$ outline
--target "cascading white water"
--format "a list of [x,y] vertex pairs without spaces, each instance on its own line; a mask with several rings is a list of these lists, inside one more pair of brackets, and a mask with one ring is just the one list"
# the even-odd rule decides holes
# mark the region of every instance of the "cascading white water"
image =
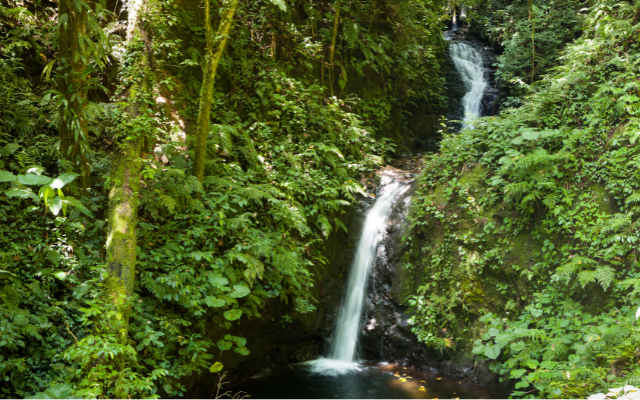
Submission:
[[455,66],[461,76],[463,82],[467,88],[467,92],[463,98],[462,102],[464,109],[464,122],[463,127],[468,127],[467,122],[472,119],[481,116],[481,108],[482,100],[487,86],[487,82],[485,78],[485,72],[484,65],[481,54],[474,47],[462,42],[455,42],[450,45],[450,52]]
[[395,182],[389,183],[390,177],[384,175],[382,184],[388,183],[384,188],[383,194],[378,197],[374,205],[367,214],[365,223],[351,269],[344,306],[339,317],[334,340],[330,352],[330,358],[323,358],[310,362],[313,366],[313,371],[328,374],[335,374],[359,368],[355,361],[357,341],[364,300],[367,281],[370,270],[376,259],[378,246],[393,205],[398,194],[407,187],[406,183]]

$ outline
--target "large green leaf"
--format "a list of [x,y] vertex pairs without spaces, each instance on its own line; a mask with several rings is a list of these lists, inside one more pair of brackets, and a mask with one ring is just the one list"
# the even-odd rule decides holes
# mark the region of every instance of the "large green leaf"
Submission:
[[543,311],[539,309],[533,308],[531,310],[531,315],[533,315],[535,317],[540,317],[543,313]]
[[515,369],[510,371],[510,378],[512,379],[516,379],[521,377],[528,372],[527,371],[526,369]]
[[526,347],[524,342],[522,341],[520,341],[516,343],[512,343],[510,346],[510,348],[513,353],[517,353],[521,351]]
[[242,355],[246,356],[250,354],[250,351],[245,347],[238,347],[234,349],[234,351]]
[[12,182],[16,181],[16,176],[12,173],[8,171],[4,170],[0,170],[0,182]]
[[218,340],[216,344],[218,348],[222,351],[226,351],[231,349],[232,347],[232,343],[228,341],[222,340]]
[[536,140],[540,137],[541,133],[541,132],[534,131],[533,129],[529,128],[527,129],[523,129],[522,138],[526,140]]
[[16,143],[10,143],[5,146],[4,147],[2,151],[2,156],[4,156],[5,157],[10,155],[19,149],[20,145]]
[[229,294],[230,297],[235,298],[239,298],[244,297],[250,293],[250,289],[248,287],[240,285],[234,285],[234,291],[230,293]]
[[63,385],[54,386],[47,389],[43,392],[36,393],[36,394],[30,397],[27,397],[27,399],[66,399],[71,397],[73,393],[72,388],[66,384],[61,384]]
[[484,351],[485,356],[489,358],[490,359],[496,359],[500,354],[500,347],[498,346],[489,346],[485,348],[485,353]]
[[68,274],[65,272],[59,272],[51,274],[58,279],[62,281],[64,281],[66,278]]
[[49,208],[53,215],[57,216],[59,213],[62,207],[62,200],[59,196],[55,196],[49,203]]
[[225,300],[216,298],[217,297],[211,296],[207,296],[205,299],[205,303],[210,307],[221,307],[225,305],[226,304]]
[[25,175],[18,175],[17,178],[18,182],[24,185],[36,185],[40,186],[48,184],[52,181],[52,178],[47,177],[47,176],[31,174],[27,174]]
[[220,275],[214,275],[209,277],[209,283],[213,286],[219,287],[222,286],[228,285],[229,281],[225,278]]
[[90,217],[93,218],[93,216],[89,209],[88,209],[78,200],[72,197],[65,197],[65,199],[68,203],[81,212]]
[[40,199],[34,193],[27,189],[10,188],[4,192],[7,197],[16,197],[21,199],[25,199],[30,198],[38,203]]
[[53,189],[60,189],[64,187],[68,184],[72,182],[76,177],[80,176],[79,174],[70,172],[69,173],[65,173],[56,178],[50,185]]
[[242,310],[234,309],[232,310],[226,311],[223,315],[227,320],[232,321],[238,320],[242,315]]

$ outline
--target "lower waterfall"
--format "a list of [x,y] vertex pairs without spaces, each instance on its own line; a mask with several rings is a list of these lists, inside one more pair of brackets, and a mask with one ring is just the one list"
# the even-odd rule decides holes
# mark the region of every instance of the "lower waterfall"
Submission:
[[368,211],[363,230],[356,251],[349,278],[345,300],[336,328],[334,340],[330,350],[330,358],[322,358],[311,362],[314,371],[321,373],[337,373],[359,368],[356,358],[357,343],[368,277],[372,266],[376,262],[377,248],[393,206],[398,195],[408,186],[408,182],[400,182],[384,175],[382,179],[383,193],[377,199],[373,207]]

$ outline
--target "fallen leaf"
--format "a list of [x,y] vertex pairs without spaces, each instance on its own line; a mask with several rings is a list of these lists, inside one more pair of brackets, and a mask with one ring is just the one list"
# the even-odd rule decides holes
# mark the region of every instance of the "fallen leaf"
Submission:
[[424,386],[420,386],[419,389],[420,391],[425,392],[426,392],[426,390]]
[[401,378],[400,377],[399,382],[407,382],[406,378]]
[[424,380],[419,381],[425,383],[427,382]]
[[438,380],[442,380],[442,378],[435,378]]

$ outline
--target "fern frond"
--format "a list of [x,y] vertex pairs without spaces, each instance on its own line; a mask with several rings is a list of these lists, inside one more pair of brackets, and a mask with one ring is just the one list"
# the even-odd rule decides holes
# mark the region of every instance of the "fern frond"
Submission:
[[273,197],[273,196],[265,192],[260,190],[255,187],[246,187],[241,189],[236,192],[236,196],[237,195],[248,198],[256,202],[259,202],[264,199],[269,199]]
[[320,215],[317,221],[321,229],[321,234],[327,239],[330,234],[332,230],[332,227],[327,217],[323,215]]
[[169,213],[173,214],[178,206],[178,202],[172,197],[165,194],[160,194],[159,197],[160,204],[164,207],[169,211]]
[[630,215],[620,214],[613,215],[606,221],[602,224],[601,229],[602,233],[613,232],[618,231],[623,228],[630,225],[632,222]]
[[596,269],[595,274],[595,278],[605,291],[609,288],[611,284],[615,279],[615,270],[608,266],[603,266]]
[[341,220],[337,218],[335,218],[334,221],[335,225],[338,227],[342,228],[345,233],[348,233],[348,229],[347,228]]
[[625,200],[626,204],[630,204],[640,202],[640,192],[635,192],[637,193],[634,193]]

